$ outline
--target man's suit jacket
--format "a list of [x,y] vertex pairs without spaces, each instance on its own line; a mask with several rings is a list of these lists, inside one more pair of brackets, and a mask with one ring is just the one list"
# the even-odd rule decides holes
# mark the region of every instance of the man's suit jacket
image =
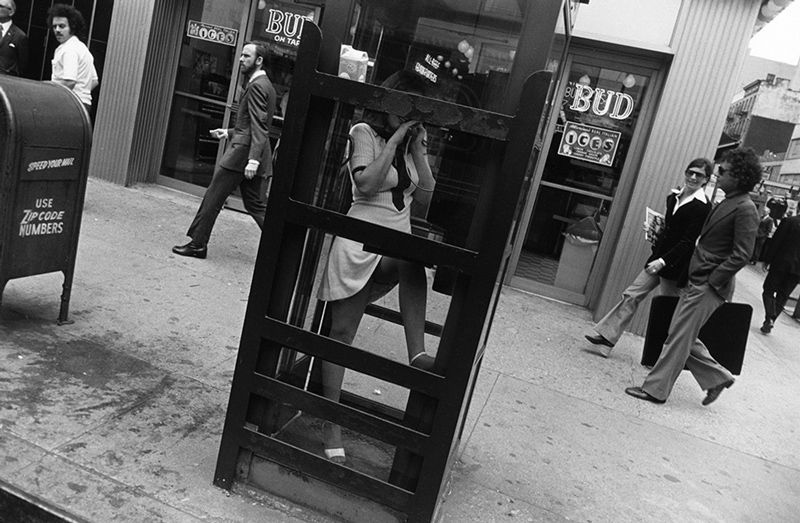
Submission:
[[763,256],[763,261],[770,265],[770,271],[779,271],[795,275],[800,275],[800,216],[795,216],[783,219],[775,232],[771,241]]
[[730,301],[734,291],[734,275],[749,262],[754,246],[759,220],[757,208],[747,193],[738,192],[732,194],[719,203],[709,214],[703,226],[689,266],[689,282],[700,285],[707,283],[726,301]]
[[22,76],[26,71],[28,59],[28,38],[24,31],[12,23],[8,30],[0,40],[0,74],[7,74],[17,76]]
[[671,193],[667,196],[664,228],[653,247],[651,256],[647,260],[646,264],[660,258],[666,263],[665,267],[659,272],[659,276],[671,280],[685,279],[694,246],[703,224],[711,208],[711,203],[693,199],[672,212],[677,203],[677,194]]
[[260,164],[257,172],[258,176],[266,177],[272,175],[272,153],[269,141],[269,131],[276,104],[276,92],[266,74],[259,76],[248,83],[240,99],[239,106],[235,120],[234,128],[229,130],[230,144],[220,163],[222,167],[235,171],[244,171],[249,159],[259,160]]

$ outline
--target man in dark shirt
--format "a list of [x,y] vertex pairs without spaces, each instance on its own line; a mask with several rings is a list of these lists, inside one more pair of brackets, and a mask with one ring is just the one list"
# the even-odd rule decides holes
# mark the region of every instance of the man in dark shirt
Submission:
[[28,38],[24,31],[17,26],[13,24],[12,19],[16,11],[16,5],[14,0],[0,0],[0,74],[6,74],[16,76],[23,76],[27,68],[28,56]]
[[800,281],[800,216],[793,216],[782,220],[763,256],[763,266],[768,273],[763,284],[762,298],[765,312],[765,319],[760,329],[762,333],[766,334],[770,333],[778,316],[786,303],[790,294]]

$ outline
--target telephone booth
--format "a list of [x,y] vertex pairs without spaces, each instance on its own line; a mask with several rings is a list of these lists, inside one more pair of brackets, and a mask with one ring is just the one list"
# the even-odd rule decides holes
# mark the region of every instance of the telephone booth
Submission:
[[[429,48],[414,36],[389,68],[369,61],[362,82],[340,72],[340,54],[353,56],[338,35],[376,28],[363,13],[341,7],[359,3],[330,2],[325,15],[331,26],[321,31],[310,21],[304,24],[274,177],[247,308],[214,480],[222,488],[255,487],[348,521],[433,521],[444,496],[452,463],[456,458],[475,383],[480,369],[514,235],[517,211],[553,88],[551,50],[567,48],[572,2],[508,3],[517,10],[518,38],[504,56],[512,58],[513,68],[479,69],[476,47],[492,56],[489,42],[467,42],[467,46]],[[349,156],[348,131],[367,111],[423,122],[428,132],[429,164],[438,184],[427,205],[412,207],[412,232],[406,233],[346,215],[352,188],[343,164]],[[345,238],[361,244],[364,250],[425,267],[428,289],[424,330],[427,353],[435,358],[431,369],[423,370],[409,364],[396,288],[369,306],[351,345],[329,338],[330,305],[317,297],[333,237]],[[431,85],[425,92],[405,92],[380,85],[392,70],[418,74]],[[340,425],[347,459],[342,463],[325,458],[323,442],[325,423]],[[340,401],[328,399],[323,390],[322,361],[346,369]],[[429,35],[436,32],[420,1],[401,5]],[[379,30],[384,42],[399,32]]]

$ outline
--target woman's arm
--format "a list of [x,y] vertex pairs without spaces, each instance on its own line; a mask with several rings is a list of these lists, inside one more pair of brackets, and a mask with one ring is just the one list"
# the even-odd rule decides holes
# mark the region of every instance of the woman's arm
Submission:
[[386,145],[380,152],[376,158],[366,166],[351,166],[353,181],[358,191],[366,195],[373,195],[379,192],[384,185],[385,181],[390,169],[396,150],[402,143],[408,129],[417,122],[409,121],[400,125],[390,138],[387,140]]
[[427,157],[427,133],[425,128],[420,124],[411,129],[415,134],[410,147],[410,152],[419,178],[419,182],[413,194],[414,200],[422,204],[427,204],[431,199],[436,182],[432,174]]

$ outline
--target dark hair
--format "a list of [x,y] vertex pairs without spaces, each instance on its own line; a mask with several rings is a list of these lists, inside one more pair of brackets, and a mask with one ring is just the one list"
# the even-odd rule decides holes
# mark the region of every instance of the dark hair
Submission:
[[269,51],[269,47],[267,43],[262,41],[256,40],[247,41],[244,45],[253,45],[255,48],[256,58],[261,57],[262,59],[261,69],[265,69],[269,66],[270,62]]
[[752,148],[737,148],[725,152],[721,158],[720,163],[730,163],[730,168],[729,173],[738,180],[737,188],[742,191],[747,192],[751,191],[756,184],[762,180],[762,167],[757,156]]
[[713,163],[706,158],[701,157],[693,160],[689,163],[686,169],[687,171],[692,168],[697,167],[702,168],[705,174],[706,178],[710,178],[710,177],[713,172]]
[[[418,76],[410,73],[404,70],[401,70],[394,73],[381,82],[381,86],[391,89],[408,93],[426,95],[426,86],[423,80]],[[387,113],[368,109],[364,111],[362,120],[369,125],[382,137],[387,140],[394,133],[394,129],[390,128],[386,119]],[[411,110],[411,106],[405,107],[402,100],[393,100],[393,105]]]
[[83,15],[75,8],[69,5],[63,4],[54,4],[48,11],[47,23],[48,29],[52,29],[53,18],[58,17],[66,18],[69,24],[70,30],[70,34],[83,38],[85,37],[86,24]]

